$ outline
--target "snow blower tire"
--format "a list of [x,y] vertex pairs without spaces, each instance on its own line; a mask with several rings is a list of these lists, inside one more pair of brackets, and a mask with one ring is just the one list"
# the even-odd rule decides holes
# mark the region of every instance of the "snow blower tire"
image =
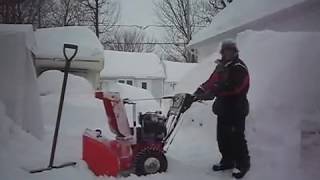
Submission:
[[137,176],[141,176],[151,174],[159,173],[164,172],[167,170],[168,164],[167,159],[163,152],[156,149],[145,149],[138,153],[135,159],[135,173]]

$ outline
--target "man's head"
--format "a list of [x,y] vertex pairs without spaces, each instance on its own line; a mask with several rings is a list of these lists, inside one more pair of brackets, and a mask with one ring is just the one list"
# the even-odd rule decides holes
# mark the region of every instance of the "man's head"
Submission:
[[231,40],[226,40],[221,43],[220,55],[221,53],[222,57],[222,60],[226,61],[230,61],[238,58],[238,51],[239,53],[237,46],[235,42]]

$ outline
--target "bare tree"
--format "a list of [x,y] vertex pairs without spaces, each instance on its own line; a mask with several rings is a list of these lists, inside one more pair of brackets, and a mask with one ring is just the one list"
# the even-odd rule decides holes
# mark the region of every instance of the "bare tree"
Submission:
[[35,21],[37,12],[36,9],[41,0],[0,0],[0,22],[2,23],[13,24],[32,23]]
[[81,16],[81,10],[80,3],[76,0],[0,0],[0,19],[2,23],[21,24],[27,23],[42,27],[42,23],[45,26],[57,26],[76,25],[78,20]]
[[197,32],[202,28],[207,26],[208,24],[212,23],[213,18],[219,11],[227,6],[227,4],[232,2],[234,0],[163,0],[156,3],[157,8],[156,12],[160,21],[160,24],[166,27],[167,35],[166,40],[172,42],[177,42],[184,43],[184,46],[178,45],[167,46],[163,46],[163,50],[167,55],[167,59],[178,61],[194,62],[195,61],[192,57],[190,52],[187,50],[186,46],[192,39],[193,34]]
[[114,24],[119,20],[119,4],[117,1],[113,0],[80,0],[82,4],[85,8],[85,14],[87,14],[86,20],[86,24],[91,24],[98,38],[101,34],[109,32],[114,28]]
[[146,33],[144,31],[136,29],[119,29],[115,31],[114,31],[111,36],[107,39],[105,40],[103,44],[105,45],[107,49],[120,51],[133,52],[153,52],[155,48],[156,43],[155,39],[148,37]]
[[229,3],[229,4],[233,2],[233,0],[209,0],[209,3],[213,8],[221,10],[227,7],[227,3]]
[[216,16],[216,15],[220,10],[221,9],[217,8],[210,3],[211,2],[206,0],[202,0],[197,3],[196,4],[194,8],[199,12],[194,15],[201,21],[204,26],[211,24],[214,16]]
[[52,1],[48,0],[46,5],[46,12],[44,12],[43,17],[44,27],[56,27],[63,26],[80,25],[84,15],[83,12],[83,8],[81,4],[78,0],[58,0]]
[[200,15],[201,11],[198,11],[200,1],[194,0],[163,0],[156,3],[157,10],[156,12],[160,20],[160,24],[166,27],[167,35],[165,39],[171,42],[177,42],[186,44],[183,46],[171,45],[173,46],[163,46],[164,51],[167,53],[169,59],[172,59],[176,61],[181,61],[192,62],[195,60],[190,58],[190,53],[185,46],[191,41],[192,35],[200,29],[207,24],[207,20]]

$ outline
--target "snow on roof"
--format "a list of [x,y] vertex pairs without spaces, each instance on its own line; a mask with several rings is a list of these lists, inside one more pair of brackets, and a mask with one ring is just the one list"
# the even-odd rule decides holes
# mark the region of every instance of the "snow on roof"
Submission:
[[36,43],[34,34],[33,27],[31,24],[0,24],[0,34],[4,35],[5,34],[10,34],[19,32],[23,32],[25,36],[26,40],[26,44],[27,48],[31,51],[35,51],[36,47]]
[[70,43],[78,45],[79,49],[75,59],[80,60],[96,60],[103,61],[104,59],[103,51],[104,49],[98,38],[96,36],[90,29],[86,27],[72,26],[67,27],[49,28],[45,28],[36,30],[35,34],[38,47],[35,54],[37,58],[60,58],[64,59],[63,52],[63,43]]
[[239,0],[232,2],[229,6],[219,13],[214,17],[213,22],[209,27],[201,31],[195,35],[190,43],[190,45],[196,44],[222,33],[230,30],[234,28],[239,27],[253,21],[275,13],[282,10],[302,2],[306,0]]
[[163,66],[158,56],[153,53],[147,53],[127,52],[113,51],[109,50],[105,50],[105,63],[104,68],[101,73],[101,77],[124,77],[147,78],[165,78],[165,74]]
[[198,65],[197,63],[186,63],[176,62],[168,61],[164,61],[166,74],[166,81],[169,82],[178,82],[192,69]]
[[[133,99],[143,99],[147,98],[150,99],[154,98],[151,92],[147,90],[139,88],[129,85],[118,83],[110,83],[107,88],[107,91],[112,92],[119,92],[122,99],[126,98]],[[142,101],[137,103],[137,113],[140,112],[155,111],[160,109],[159,103],[155,100],[151,100],[149,101]],[[128,114],[131,110],[132,112],[132,107],[127,107],[127,112]]]

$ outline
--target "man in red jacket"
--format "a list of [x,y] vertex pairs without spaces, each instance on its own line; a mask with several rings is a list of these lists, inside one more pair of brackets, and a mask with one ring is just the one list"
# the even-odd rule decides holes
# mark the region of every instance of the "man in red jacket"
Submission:
[[245,119],[249,112],[249,104],[247,98],[247,93],[249,89],[249,76],[248,69],[244,62],[239,59],[237,45],[232,41],[224,41],[221,46],[221,51],[222,59],[216,61],[217,64],[215,69],[208,80],[199,87],[194,94],[195,100],[211,100],[215,99],[213,106],[213,111],[217,116],[217,140],[220,152],[222,156],[220,163],[213,166],[213,171],[219,171],[236,168],[238,171],[231,174],[236,178],[241,178],[246,174],[250,167],[250,158],[244,132],[245,130]]

